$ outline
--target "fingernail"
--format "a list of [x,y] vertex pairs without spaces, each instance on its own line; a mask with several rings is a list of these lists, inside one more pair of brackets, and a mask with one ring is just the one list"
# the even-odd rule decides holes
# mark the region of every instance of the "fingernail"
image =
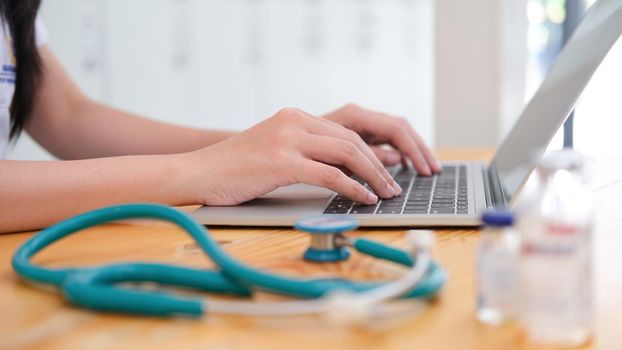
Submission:
[[436,172],[440,172],[442,169],[439,163],[437,162],[439,161],[434,160],[433,163],[434,168],[438,171]]
[[432,172],[429,166],[426,166],[424,169],[424,175],[428,176],[433,174],[432,173]]
[[387,191],[388,191],[390,196],[394,196],[396,193],[394,186],[393,188],[387,181]]
[[395,195],[398,195],[402,193],[402,189],[394,180],[393,182],[393,188],[395,192]]
[[376,204],[378,201],[378,197],[374,194],[370,192],[368,192],[368,202],[371,204]]

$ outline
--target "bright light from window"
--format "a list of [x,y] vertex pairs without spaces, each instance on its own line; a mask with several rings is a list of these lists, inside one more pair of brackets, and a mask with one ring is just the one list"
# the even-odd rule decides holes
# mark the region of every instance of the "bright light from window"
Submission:
[[574,136],[575,148],[585,153],[595,155],[622,155],[622,39],[619,39],[603,62],[588,85],[576,107],[576,114],[574,124]]
[[[622,137],[617,136],[622,133],[622,103],[617,101],[622,101],[622,38],[612,50],[599,69],[581,97],[576,107],[574,123],[574,147],[586,153],[601,154],[622,153]],[[531,98],[538,88],[548,69],[548,65],[553,61],[562,45],[562,27],[566,18],[566,0],[528,0],[527,4],[526,13],[529,24],[527,36],[529,53],[527,66],[526,89],[526,102]],[[563,147],[563,128],[560,128],[549,145],[548,149],[559,149]],[[588,10],[597,0],[582,0]],[[616,142],[617,146],[612,147]]]
[[543,3],[538,0],[529,0],[527,4],[527,10],[526,12],[529,23],[534,24],[541,24],[545,22],[546,18],[544,7]]
[[562,24],[566,17],[565,4],[565,0],[555,0],[551,1],[548,1],[545,8],[546,16],[549,21],[554,24]]

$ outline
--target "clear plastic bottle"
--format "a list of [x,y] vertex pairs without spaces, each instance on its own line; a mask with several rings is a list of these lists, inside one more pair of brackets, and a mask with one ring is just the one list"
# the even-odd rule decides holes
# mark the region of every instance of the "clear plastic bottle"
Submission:
[[484,323],[494,325],[499,325],[513,318],[516,310],[517,294],[517,270],[519,250],[520,246],[518,236],[513,227],[514,218],[512,213],[501,211],[484,213],[482,220],[485,225],[480,242],[477,259],[477,276],[478,280],[477,291],[477,318]]
[[592,245],[593,213],[591,197],[582,182],[582,171],[585,159],[578,153],[571,151],[558,151],[546,156],[537,168],[537,185],[516,205],[519,212],[518,228],[521,236],[521,251],[519,272],[520,278],[520,321],[529,339],[533,341],[563,345],[581,345],[590,340],[592,331]]

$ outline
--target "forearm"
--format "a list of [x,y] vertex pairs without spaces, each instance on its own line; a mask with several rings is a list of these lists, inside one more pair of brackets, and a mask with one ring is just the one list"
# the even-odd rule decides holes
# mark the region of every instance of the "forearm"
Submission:
[[233,134],[232,132],[222,131],[202,130],[177,126],[150,120],[97,103],[85,98],[73,105],[66,118],[66,122],[55,122],[51,120],[40,129],[45,131],[37,139],[45,147],[58,157],[64,159],[79,159],[126,155],[167,154],[185,152],[202,148],[221,141]]
[[37,229],[46,226],[73,215],[102,206],[131,202],[156,202],[177,205],[194,203],[192,196],[184,187],[187,162],[183,155],[165,155],[163,156],[132,156],[73,161],[29,162],[31,161],[0,161],[0,233]]

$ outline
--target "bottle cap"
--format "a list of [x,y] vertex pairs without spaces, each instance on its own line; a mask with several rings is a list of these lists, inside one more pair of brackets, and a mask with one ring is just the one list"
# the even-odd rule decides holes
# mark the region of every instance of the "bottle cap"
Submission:
[[502,227],[507,226],[512,226],[514,221],[514,216],[512,212],[500,210],[498,211],[489,211],[485,212],[482,216],[482,220],[485,225],[490,226]]

